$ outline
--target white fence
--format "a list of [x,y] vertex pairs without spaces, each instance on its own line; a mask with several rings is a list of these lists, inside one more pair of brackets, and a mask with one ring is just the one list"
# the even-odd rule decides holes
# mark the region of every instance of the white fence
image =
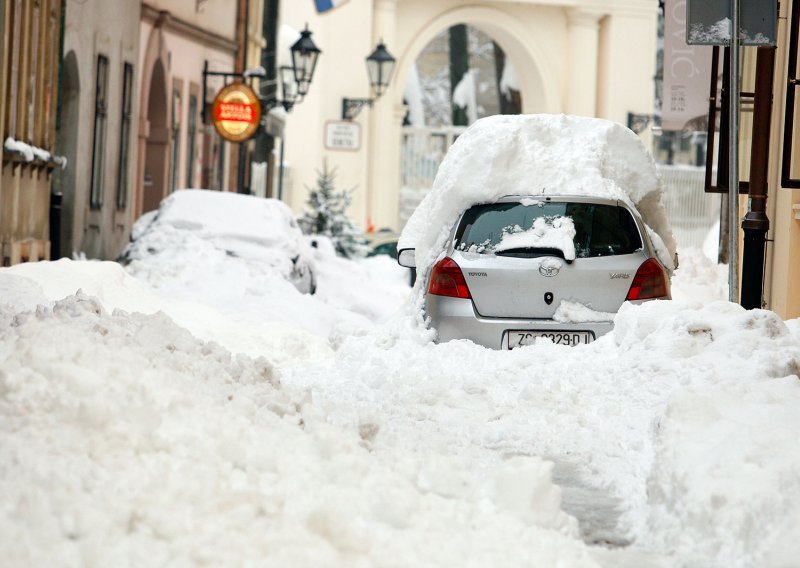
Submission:
[[[719,217],[720,195],[704,193],[704,168],[688,166],[657,165],[664,183],[664,200],[667,213],[680,248],[693,247],[702,247],[704,239]],[[401,184],[399,209],[400,225],[404,225],[414,210],[431,188],[439,166],[452,142],[464,131],[464,127],[445,127],[441,128],[403,128],[401,167]]]
[[701,248],[704,240],[711,229],[719,219],[720,203],[720,194],[704,193],[704,168],[700,167],[665,165],[657,165],[664,184],[664,201],[668,216],[680,248],[693,247]]
[[419,128],[407,127],[403,129],[401,151],[401,184],[399,210],[400,225],[403,226],[419,203],[431,188],[439,166],[443,159],[448,149],[459,135],[467,128],[464,127]]

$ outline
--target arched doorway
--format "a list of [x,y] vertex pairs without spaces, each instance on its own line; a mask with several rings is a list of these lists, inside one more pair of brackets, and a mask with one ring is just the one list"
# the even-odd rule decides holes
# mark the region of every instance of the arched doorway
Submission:
[[467,126],[479,118],[496,114],[517,114],[523,111],[540,112],[547,110],[552,96],[546,89],[537,55],[515,35],[515,26],[497,10],[471,7],[454,10],[443,14],[414,37],[404,54],[398,81],[405,77],[405,82],[398,83],[409,111],[401,131],[398,210],[399,226],[403,226],[417,205],[431,189],[437,170],[449,147]]
[[76,226],[81,227],[82,223],[76,216],[75,212],[82,209],[87,196],[79,197],[75,193],[78,185],[77,177],[80,169],[78,162],[78,139],[80,120],[80,76],[75,52],[71,49],[64,58],[62,65],[62,81],[59,95],[61,108],[60,122],[56,140],[57,154],[67,157],[67,168],[59,169],[53,179],[55,192],[61,192],[63,196],[62,206],[60,240],[59,250],[52,250],[54,260],[62,255],[69,256],[72,251],[81,250],[80,238],[83,232],[74,230]]
[[147,113],[148,131],[145,143],[145,157],[142,184],[143,190],[142,213],[157,209],[161,200],[166,196],[167,179],[169,167],[169,140],[167,82],[166,72],[160,59],[154,64],[150,79],[150,87],[147,99]]
[[[367,205],[367,214],[375,226],[395,226],[401,228],[409,210],[413,209],[413,203],[401,204],[401,161],[403,138],[402,120],[405,113],[404,96],[405,86],[412,68],[423,49],[438,35],[456,25],[465,24],[475,27],[496,42],[506,57],[520,73],[517,86],[521,99],[522,113],[562,112],[562,81],[558,71],[557,61],[550,57],[543,37],[547,36],[546,22],[536,23],[535,18],[521,19],[513,9],[477,5],[455,6],[442,10],[441,5],[432,2],[425,8],[431,12],[430,18],[423,18],[418,12],[399,4],[393,16],[382,15],[393,23],[396,30],[392,44],[397,46],[398,59],[394,85],[386,96],[373,107],[370,121]],[[387,178],[398,181],[387,184]]]

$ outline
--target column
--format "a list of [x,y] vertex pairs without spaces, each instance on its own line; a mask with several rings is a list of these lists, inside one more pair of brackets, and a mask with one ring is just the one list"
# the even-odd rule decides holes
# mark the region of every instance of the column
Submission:
[[578,9],[569,9],[568,14],[568,75],[569,79],[566,97],[566,111],[571,114],[593,117],[597,115],[597,85],[599,58],[599,22],[602,15]]
[[[402,123],[402,114],[398,117],[397,106],[402,106],[403,79],[393,74],[388,90],[383,96],[374,103],[369,115],[367,212],[368,219],[376,228],[387,227],[398,229],[399,192],[399,181],[400,140]],[[375,0],[373,18],[373,35],[372,50],[381,39],[390,53],[396,58],[400,58],[400,47],[396,42],[396,22],[397,0]]]

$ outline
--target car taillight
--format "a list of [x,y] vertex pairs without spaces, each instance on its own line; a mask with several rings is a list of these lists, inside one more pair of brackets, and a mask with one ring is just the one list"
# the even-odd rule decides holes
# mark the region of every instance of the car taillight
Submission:
[[652,258],[645,261],[639,268],[634,278],[627,296],[626,300],[640,300],[664,297],[668,295],[667,288],[666,276],[660,264]]
[[429,293],[437,295],[466,299],[470,299],[471,297],[467,284],[459,266],[455,261],[448,257],[445,257],[435,264],[431,272],[429,287]]

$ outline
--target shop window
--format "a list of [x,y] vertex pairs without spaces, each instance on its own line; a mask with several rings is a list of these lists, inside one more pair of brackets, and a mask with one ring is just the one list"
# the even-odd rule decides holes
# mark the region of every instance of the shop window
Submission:
[[11,56],[7,80],[8,87],[6,104],[6,132],[2,133],[5,137],[19,138],[18,127],[18,104],[20,92],[20,81],[22,24],[22,14],[24,6],[21,0],[11,1],[12,24],[11,37],[15,41],[11,41]]
[[121,118],[120,131],[120,145],[118,179],[117,188],[116,204],[118,209],[125,209],[127,205],[129,176],[130,135],[131,135],[132,112],[133,68],[132,64],[125,62],[123,72],[123,84]]
[[91,180],[90,201],[91,208],[98,209],[102,207],[103,195],[104,158],[106,145],[107,108],[108,74],[108,57],[99,54],[97,60],[95,109],[93,141],[92,176]]
[[27,103],[27,126],[26,139],[32,143],[38,145],[41,143],[36,137],[35,128],[37,121],[36,111],[38,110],[36,106],[37,84],[37,74],[39,62],[40,22],[40,16],[41,10],[38,2],[35,2],[32,7],[31,38],[29,66],[27,81],[27,95],[26,99]]

